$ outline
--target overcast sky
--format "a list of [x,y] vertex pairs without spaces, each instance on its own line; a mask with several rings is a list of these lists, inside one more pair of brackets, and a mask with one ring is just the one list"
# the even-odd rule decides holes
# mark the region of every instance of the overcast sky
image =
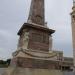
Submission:
[[[27,20],[29,12],[30,4],[31,0],[0,0],[0,58],[3,59],[10,58],[12,56],[12,52],[16,51],[18,40],[18,38],[17,33],[20,28],[23,24],[25,22],[27,22]],[[71,25],[71,21],[70,14],[72,10],[71,11],[72,7],[72,0],[45,0],[45,14],[46,22],[48,23],[48,27],[53,29],[57,31],[53,34],[53,49],[55,50],[59,50],[64,52],[64,56],[72,56],[72,40]]]

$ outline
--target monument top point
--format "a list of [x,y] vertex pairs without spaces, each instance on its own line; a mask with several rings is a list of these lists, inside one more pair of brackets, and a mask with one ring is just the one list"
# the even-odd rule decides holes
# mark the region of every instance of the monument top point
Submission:
[[31,0],[31,5],[28,19],[28,22],[31,22],[36,24],[43,25],[45,24],[45,20],[44,9],[44,0]]

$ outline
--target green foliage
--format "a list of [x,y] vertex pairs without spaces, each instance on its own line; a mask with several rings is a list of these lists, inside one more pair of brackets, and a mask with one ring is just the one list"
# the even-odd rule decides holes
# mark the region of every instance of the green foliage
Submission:
[[2,60],[0,60],[0,68],[8,67],[10,64],[11,59],[7,59],[6,61]]
[[10,63],[11,59],[7,59],[6,63],[9,65],[10,65]]

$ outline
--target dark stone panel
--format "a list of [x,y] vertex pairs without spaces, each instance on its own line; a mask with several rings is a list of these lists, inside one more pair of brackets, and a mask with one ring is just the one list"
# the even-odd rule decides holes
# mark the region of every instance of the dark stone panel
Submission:
[[42,51],[48,52],[49,50],[49,33],[39,30],[35,29],[32,28],[29,33],[29,41],[28,48],[30,49]]

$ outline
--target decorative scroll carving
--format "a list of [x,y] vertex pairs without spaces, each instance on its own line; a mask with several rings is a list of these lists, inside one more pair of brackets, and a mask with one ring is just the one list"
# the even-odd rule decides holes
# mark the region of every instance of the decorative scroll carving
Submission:
[[24,32],[23,36],[22,34],[19,40],[18,50],[23,49],[27,49],[28,45],[29,37],[29,32]]
[[29,32],[25,32],[24,35],[24,41],[28,41],[29,37]]
[[29,32],[25,32],[24,34],[23,41],[23,49],[27,49],[28,45],[29,37]]

